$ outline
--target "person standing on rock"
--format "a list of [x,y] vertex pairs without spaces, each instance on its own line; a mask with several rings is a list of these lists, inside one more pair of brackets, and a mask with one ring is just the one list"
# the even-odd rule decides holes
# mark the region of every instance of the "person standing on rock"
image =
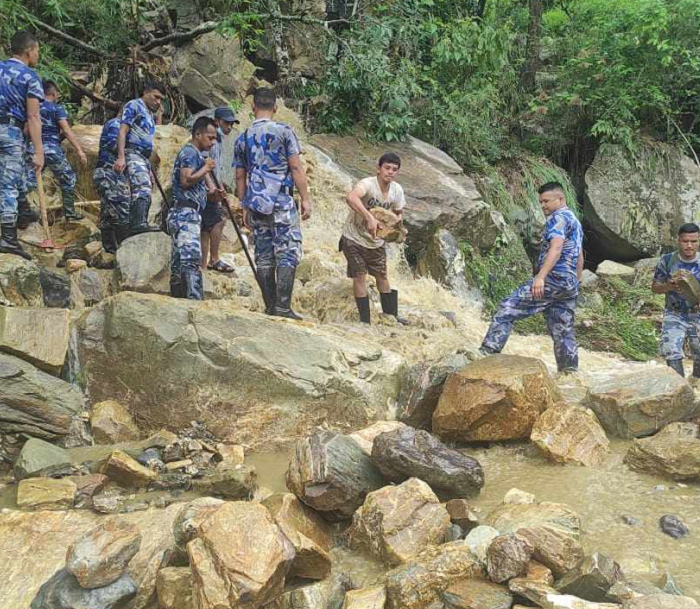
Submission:
[[175,297],[199,300],[203,300],[202,270],[201,265],[202,254],[200,237],[201,221],[200,212],[207,202],[207,187],[206,178],[216,167],[215,161],[212,157],[205,158],[203,154],[211,149],[216,139],[216,129],[214,121],[208,117],[200,117],[194,122],[191,140],[185,144],[176,157],[173,174],[173,194],[174,204],[169,213],[167,220],[169,233],[172,238],[171,273],[170,283],[171,295]]
[[301,258],[301,242],[300,217],[292,195],[294,185],[301,195],[301,220],[310,219],[312,208],[305,171],[300,159],[301,150],[297,136],[290,126],[272,120],[277,110],[275,92],[267,88],[258,88],[254,94],[253,107],[255,121],[237,140],[234,149],[237,192],[242,203],[245,225],[253,231],[258,279],[262,290],[267,314],[297,320],[303,319],[292,310],[291,304],[296,268]]
[[698,306],[690,303],[686,297],[679,291],[680,287],[673,275],[679,271],[684,271],[692,275],[696,280],[700,282],[700,262],[698,258],[698,250],[700,242],[700,227],[692,222],[681,226],[678,232],[678,250],[662,256],[655,270],[651,290],[658,294],[665,294],[665,307],[663,318],[660,351],[668,366],[684,377],[683,361],[684,355],[684,344],[687,336],[694,362],[692,376],[700,379],[700,311]]
[[566,373],[578,371],[578,349],[574,328],[575,310],[584,259],[582,248],[583,233],[581,224],[566,204],[565,191],[560,183],[552,182],[542,185],[538,191],[541,208],[547,218],[536,273],[533,279],[524,284],[501,301],[479,351],[487,355],[501,352],[509,337],[514,322],[541,312],[545,312],[548,331],[553,340],[558,371]]
[[121,125],[121,110],[118,116],[107,121],[104,125],[100,136],[98,157],[93,174],[93,182],[100,197],[100,230],[104,252],[115,254],[119,246],[130,235],[130,205],[131,201],[129,180],[125,173],[117,173],[114,169],[117,153],[117,143]]
[[130,220],[130,236],[146,232],[159,232],[160,228],[148,224],[148,216],[151,204],[152,187],[150,158],[153,151],[153,145],[156,128],[155,116],[161,105],[165,90],[162,84],[154,82],[146,82],[141,97],[130,101],[124,105],[117,145],[117,157],[113,169],[120,174],[127,172],[131,191]]
[[224,185],[222,169],[223,147],[223,137],[230,134],[234,124],[240,124],[232,110],[228,106],[216,108],[214,115],[217,133],[217,140],[208,155],[216,161],[216,168],[213,173],[221,190],[219,190],[212,183],[210,191],[216,194],[216,200],[208,200],[202,214],[201,240],[202,244],[202,267],[222,273],[233,273],[234,269],[220,259],[219,249],[225,223],[225,216],[220,201],[226,195]]
[[370,305],[366,282],[367,273],[375,278],[380,297],[383,312],[398,318],[398,290],[392,290],[388,279],[386,247],[384,240],[376,236],[381,224],[369,210],[379,207],[390,210],[401,219],[405,202],[404,192],[401,186],[395,181],[401,166],[401,159],[396,153],[386,153],[381,156],[378,162],[376,177],[363,178],[348,194],[346,198],[350,211],[343,227],[340,248],[347,261],[347,276],[353,280],[353,290],[361,322],[370,324]]
[[0,252],[18,255],[31,260],[31,255],[22,249],[17,236],[18,214],[23,221],[35,219],[24,198],[24,209],[19,209],[20,193],[26,192],[26,179],[24,167],[25,127],[33,147],[32,165],[34,171],[42,171],[44,164],[44,153],[41,131],[40,105],[45,96],[40,78],[33,69],[39,62],[39,43],[30,33],[20,31],[13,36],[10,43],[12,55],[10,59],[0,62]]
[[[63,105],[59,103],[60,95],[56,82],[49,80],[43,80],[44,99],[40,105],[40,113],[42,125],[42,139],[45,157],[45,168],[48,167],[60,184],[63,208],[63,218],[67,221],[80,221],[84,216],[75,211],[75,189],[77,178],[76,173],[66,157],[61,145],[61,140],[64,136],[76,152],[82,166],[87,167],[87,158],[72,130],[68,121],[68,115]],[[32,160],[34,148],[30,141],[27,146],[25,161],[27,176],[27,194],[37,189],[37,179]]]

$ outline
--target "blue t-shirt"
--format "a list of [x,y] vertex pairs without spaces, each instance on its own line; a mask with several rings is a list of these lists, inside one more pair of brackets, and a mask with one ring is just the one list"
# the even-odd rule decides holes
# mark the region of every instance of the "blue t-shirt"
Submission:
[[543,242],[538,261],[537,270],[541,268],[548,252],[552,239],[558,237],[564,240],[562,252],[558,260],[547,277],[554,281],[568,283],[577,279],[577,267],[582,248],[583,238],[583,231],[580,222],[567,206],[555,211],[547,218],[543,238]]
[[117,143],[121,122],[119,118],[115,117],[105,123],[101,132],[99,143],[99,149],[97,163],[97,167],[112,165],[116,162],[117,148]]
[[27,118],[26,109],[26,100],[31,97],[41,101],[45,98],[41,81],[36,72],[17,59],[12,58],[0,63],[0,117],[12,117],[21,122],[26,122]]
[[68,120],[68,114],[63,106],[54,102],[44,101],[41,104],[40,112],[42,124],[42,141],[46,149],[55,148],[60,148],[60,142],[61,130],[59,125],[59,121],[64,120]]
[[[662,256],[655,270],[653,281],[655,283],[665,283],[669,281],[674,273],[680,270],[684,270],[689,272],[694,276],[696,280],[700,281],[700,263],[697,256],[691,261],[687,261],[683,260],[678,252],[672,252]],[[690,305],[686,299],[682,294],[675,291],[666,292],[665,299],[665,309],[683,312],[687,312],[691,309]]]
[[179,152],[174,163],[173,178],[173,194],[175,203],[183,203],[188,202],[196,204],[198,210],[204,209],[206,205],[207,188],[204,178],[189,188],[183,188],[180,181],[180,171],[183,167],[192,169],[193,173],[198,171],[204,166],[204,158],[199,150],[191,143],[187,143]]
[[285,193],[282,189],[293,187],[293,179],[289,170],[288,159],[301,153],[298,137],[290,126],[267,119],[258,119],[243,133],[236,140],[233,166],[238,169],[245,169],[247,174],[246,191],[242,204],[246,208],[265,214],[270,214],[275,209],[290,209],[294,204],[292,197]]
[[124,107],[123,113],[121,121],[130,127],[126,140],[126,148],[135,149],[148,159],[151,155],[153,150],[153,142],[156,130],[155,120],[153,115],[141,98],[129,101]]

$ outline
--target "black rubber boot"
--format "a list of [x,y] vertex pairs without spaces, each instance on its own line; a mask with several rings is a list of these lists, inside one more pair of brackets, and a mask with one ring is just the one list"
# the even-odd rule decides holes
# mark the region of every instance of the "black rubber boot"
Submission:
[[117,244],[117,248],[121,245],[123,241],[129,237],[131,233],[131,229],[129,225],[118,225],[114,227],[115,235],[115,239]]
[[106,228],[100,229],[102,245],[105,252],[112,254],[116,254],[118,246],[115,229],[114,227],[108,227]]
[[0,253],[14,254],[22,257],[28,260],[32,259],[31,255],[23,250],[17,238],[17,226],[14,224],[4,223],[0,225],[1,234],[0,243]]
[[195,300],[203,300],[203,284],[201,267],[195,268],[186,267],[182,269],[180,274],[181,282],[182,297],[185,298]]
[[268,315],[273,315],[274,313],[276,298],[276,269],[273,267],[268,267],[262,268],[258,267],[257,273],[265,306],[265,313]]
[[683,363],[682,359],[675,360],[666,360],[667,365],[677,372],[680,376],[684,378],[685,376],[684,370]]
[[279,267],[277,271],[276,296],[273,315],[295,320],[302,320],[303,318],[295,313],[291,308],[291,301],[294,285],[294,281],[296,269],[293,267]]
[[362,323],[371,324],[370,306],[369,297],[365,296],[366,297],[355,298],[357,307],[359,312],[360,320]]
[[25,194],[18,196],[18,208],[17,229],[26,229],[30,224],[38,221],[40,217],[39,214],[32,209]]
[[693,364],[693,369],[692,374],[693,378],[697,378],[700,379],[700,361],[695,360]]
[[180,275],[171,275],[170,280],[170,295],[175,298],[184,298],[182,280]]
[[84,216],[76,211],[75,206],[75,194],[73,190],[65,190],[67,191],[62,191],[63,215],[64,220],[69,221],[79,221],[85,218]]
[[145,198],[138,198],[132,202],[132,205],[130,215],[130,235],[134,235],[149,232],[162,232],[160,227],[148,224],[148,214],[150,209],[151,201]]
[[408,325],[409,321],[398,316],[398,290],[392,290],[388,293],[380,293],[380,297],[383,313],[394,316],[398,322],[404,325]]

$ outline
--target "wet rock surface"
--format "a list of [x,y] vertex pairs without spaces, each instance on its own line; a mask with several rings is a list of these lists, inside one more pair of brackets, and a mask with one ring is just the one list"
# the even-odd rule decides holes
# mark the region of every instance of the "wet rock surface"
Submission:
[[90,421],[93,438],[97,444],[113,444],[138,440],[140,436],[139,430],[128,411],[116,401],[110,400],[93,404]]
[[13,471],[16,479],[21,480],[25,478],[47,476],[70,473],[72,468],[72,463],[69,453],[64,449],[37,438],[30,438],[24,445],[14,465]]
[[534,550],[533,546],[528,539],[516,534],[508,534],[495,537],[487,549],[486,556],[487,572],[489,577],[493,582],[502,583],[515,577],[525,575]]
[[28,478],[21,480],[17,488],[17,505],[21,508],[35,510],[50,509],[54,510],[67,509],[73,507],[77,490],[76,484],[67,479],[57,479],[41,478]]
[[688,528],[678,517],[671,515],[663,515],[659,521],[659,525],[662,531],[667,535],[676,539],[683,537],[690,532]]
[[697,424],[689,423],[671,423],[652,437],[635,440],[625,457],[625,463],[634,470],[664,475],[676,480],[700,480],[700,436]]
[[508,589],[494,583],[478,579],[466,578],[454,583],[439,594],[439,598],[446,609],[475,609],[479,608],[490,609],[511,609],[513,602],[513,596]]
[[566,574],[556,582],[556,587],[561,593],[573,595],[588,600],[602,602],[608,600],[608,592],[613,585],[624,578],[620,565],[612,559],[599,553],[587,557],[574,569]]

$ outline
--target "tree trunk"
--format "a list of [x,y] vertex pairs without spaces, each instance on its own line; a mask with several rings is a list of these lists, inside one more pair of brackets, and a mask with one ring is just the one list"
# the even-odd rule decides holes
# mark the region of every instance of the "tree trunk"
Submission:
[[522,69],[520,81],[523,90],[530,92],[535,89],[536,81],[536,74],[538,70],[540,62],[539,58],[541,29],[543,8],[543,0],[529,0],[529,12],[528,34],[525,55],[525,61]]

